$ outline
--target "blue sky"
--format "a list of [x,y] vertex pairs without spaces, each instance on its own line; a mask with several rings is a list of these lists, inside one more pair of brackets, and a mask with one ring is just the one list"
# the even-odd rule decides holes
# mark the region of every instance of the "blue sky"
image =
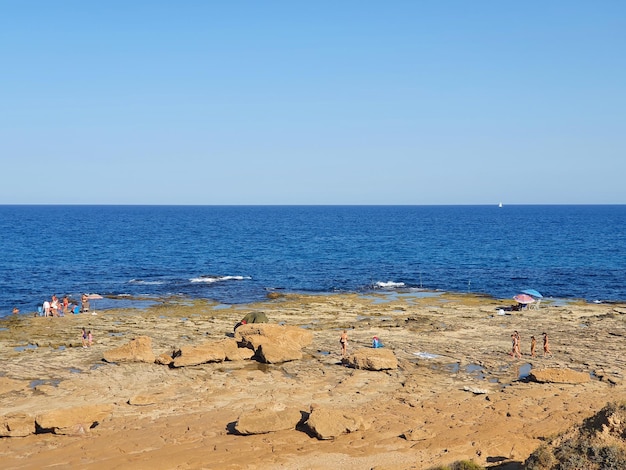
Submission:
[[3,173],[0,204],[494,204],[626,203],[626,1],[314,1],[54,1],[0,0],[0,151]]

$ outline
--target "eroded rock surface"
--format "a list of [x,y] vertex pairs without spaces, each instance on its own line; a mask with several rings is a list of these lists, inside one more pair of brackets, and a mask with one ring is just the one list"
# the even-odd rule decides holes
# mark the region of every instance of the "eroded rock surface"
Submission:
[[[622,358],[626,352],[626,324],[619,305],[573,303],[563,307],[542,303],[542,309],[499,315],[498,310],[508,302],[480,297],[438,294],[433,297],[347,294],[328,296],[283,295],[270,302],[226,307],[205,301],[168,301],[144,311],[102,311],[98,316],[74,315],[61,318],[16,317],[0,333],[3,362],[0,374],[0,450],[3,468],[38,469],[57,463],[69,468],[206,468],[208,460],[216,468],[302,468],[326,470],[341,460],[343,470],[429,468],[468,458],[486,467],[496,462],[521,463],[550,436],[555,436],[596,413],[609,400],[626,400]],[[223,346],[224,359],[171,368],[176,351],[196,352],[206,344]],[[528,375],[551,369],[577,371],[586,376],[577,384],[552,374],[552,381],[531,382]],[[553,357],[529,357],[530,335],[550,334]],[[266,311],[273,324],[243,325],[243,335],[233,334],[233,327],[248,311]],[[378,336],[396,361],[373,363],[371,337]],[[351,367],[342,360],[339,337],[344,329],[349,335],[348,356],[364,357]],[[510,334],[520,331],[523,358],[510,357]],[[149,337],[150,345],[140,354],[130,348],[132,338]],[[94,345],[82,349],[80,335],[82,326],[94,332]],[[111,407],[95,418],[81,407]],[[288,354],[274,355],[273,346],[294,348]],[[108,353],[121,350],[125,354],[114,357]]]
[[132,340],[126,344],[104,352],[104,360],[108,362],[139,362],[154,363],[156,358],[152,348],[152,339],[148,336],[141,336]]
[[286,408],[282,406],[272,405],[270,408],[258,409],[242,413],[238,419],[235,428],[240,434],[248,435],[253,434],[263,434],[285,430],[295,429],[302,417],[302,413],[296,408]]
[[350,366],[359,369],[363,369],[376,371],[396,369],[398,366],[398,362],[396,356],[390,349],[384,348],[371,349],[363,348],[348,356],[347,362]]

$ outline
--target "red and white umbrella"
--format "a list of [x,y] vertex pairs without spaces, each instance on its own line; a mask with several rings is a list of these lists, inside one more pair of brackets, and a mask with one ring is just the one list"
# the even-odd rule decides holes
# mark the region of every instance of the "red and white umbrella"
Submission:
[[535,299],[529,295],[527,294],[523,294],[523,293],[517,295],[513,297],[518,303],[523,304],[530,304],[536,301],[535,300]]

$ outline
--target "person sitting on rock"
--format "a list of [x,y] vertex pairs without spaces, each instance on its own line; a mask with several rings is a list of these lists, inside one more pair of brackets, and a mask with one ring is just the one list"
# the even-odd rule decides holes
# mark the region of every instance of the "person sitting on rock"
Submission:
[[234,330],[243,325],[250,323],[266,323],[269,321],[267,317],[264,312],[250,312],[245,315],[243,319],[235,325]]

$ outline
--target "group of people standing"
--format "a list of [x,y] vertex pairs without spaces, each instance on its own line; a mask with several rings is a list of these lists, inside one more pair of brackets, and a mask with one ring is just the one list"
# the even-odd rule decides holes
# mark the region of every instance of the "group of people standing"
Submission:
[[[521,347],[521,337],[518,331],[513,331],[515,332],[511,335],[512,341],[512,349],[509,354],[515,358],[522,358]],[[542,333],[543,337],[543,356],[552,355],[549,344],[548,333]],[[536,345],[537,341],[534,335],[531,336],[530,357],[536,357]]]
[[[60,317],[65,316],[66,313],[71,313],[88,312],[90,308],[88,294],[83,294],[81,298],[81,307],[79,308],[77,301],[71,301],[68,295],[63,296],[61,300],[54,294],[53,294],[50,300],[45,300],[38,313],[40,316],[51,317]],[[13,313],[19,313],[19,310],[15,309]]]
[[[512,343],[512,348],[509,354],[515,358],[522,358],[521,347],[521,337],[518,331],[514,331],[511,335]],[[347,354],[348,338],[347,331],[344,330],[340,337],[341,351],[342,357],[346,358]],[[550,348],[548,334],[543,331],[543,356],[552,355]],[[537,341],[534,335],[531,336],[530,357],[537,357],[536,350]],[[372,348],[378,348],[383,346],[377,336],[373,336]]]
[[50,316],[55,317],[63,316],[71,310],[69,298],[66,294],[60,301],[57,296],[53,294],[50,300],[45,300],[42,307],[42,315],[46,317]]

